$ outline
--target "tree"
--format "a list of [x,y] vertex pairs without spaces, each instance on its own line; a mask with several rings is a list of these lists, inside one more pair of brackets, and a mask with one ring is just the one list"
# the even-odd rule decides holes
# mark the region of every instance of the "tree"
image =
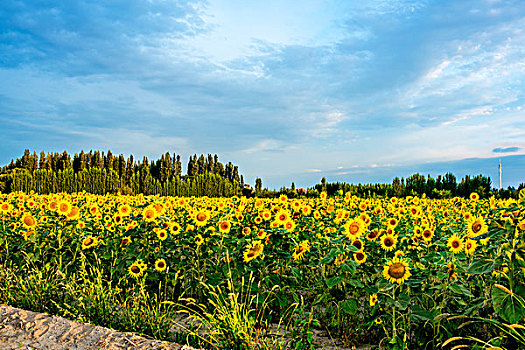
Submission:
[[261,179],[257,177],[255,181],[255,192],[259,194],[262,190],[262,181]]

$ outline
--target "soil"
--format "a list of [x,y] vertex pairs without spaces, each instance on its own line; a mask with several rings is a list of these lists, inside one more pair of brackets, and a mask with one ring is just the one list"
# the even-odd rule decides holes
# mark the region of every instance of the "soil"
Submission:
[[[119,332],[115,330],[69,320],[61,317],[24,310],[0,304],[0,350],[12,350],[16,349],[29,350],[133,350],[159,349],[166,350],[204,350],[170,342],[154,340],[141,337],[129,332]],[[314,339],[316,343],[321,345],[321,349],[330,350],[366,350],[371,348],[367,346],[356,348],[347,348],[333,342],[323,332],[314,332]]]
[[73,321],[60,317],[28,311],[0,304],[0,349],[5,350],[19,349],[28,350],[45,350],[49,349],[58,350],[106,350],[141,349],[186,350],[195,349],[190,347],[164,341],[153,340],[138,336],[128,332],[119,332],[111,329]]

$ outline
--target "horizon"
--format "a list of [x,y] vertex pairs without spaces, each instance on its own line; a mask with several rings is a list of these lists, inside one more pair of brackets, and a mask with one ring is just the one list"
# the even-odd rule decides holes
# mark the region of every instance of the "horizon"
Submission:
[[210,153],[237,165],[246,182],[252,184],[258,176],[266,187],[276,189],[285,186],[311,187],[324,176],[329,182],[366,183],[391,183],[391,179],[418,173],[433,176],[453,172],[457,178],[483,173],[499,186],[497,159],[503,159],[503,189],[525,181],[525,2],[518,0],[454,0],[437,1],[379,0],[357,1],[326,0],[249,2],[243,1],[183,1],[133,0],[119,4],[81,0],[59,4],[25,0],[0,2],[0,95],[0,116],[1,130],[0,164],[22,156],[25,149],[55,152],[94,149],[155,160],[167,151],[181,155],[185,170],[189,155]]
[[[490,178],[493,190],[499,188],[499,164],[502,164],[502,190],[511,187],[516,188],[525,182],[520,166],[515,164],[525,161],[525,156],[505,156],[489,158],[472,158],[448,162],[444,165],[440,163],[427,163],[424,167],[411,165],[399,167],[387,167],[387,171],[383,171],[382,176],[367,176],[372,170],[382,170],[377,167],[357,170],[357,166],[347,169],[338,168],[316,179],[317,172],[312,172],[307,185],[291,178],[286,185],[272,186],[265,183],[262,177],[256,176],[252,179],[246,179],[241,167],[238,174],[243,175],[245,183],[253,186],[257,177],[263,181],[263,187],[273,191],[283,187],[289,188],[293,182],[296,188],[312,188],[316,185],[321,183],[323,177],[329,182],[338,182],[357,185],[362,184],[391,184],[394,178],[405,179],[417,173],[426,176],[430,175],[434,180],[439,175],[443,176],[447,173],[451,173],[456,177],[458,184],[466,175],[471,177],[482,175]],[[110,150],[103,150],[96,149],[86,150],[82,149],[77,152],[70,152],[66,150],[49,152],[43,151],[47,154],[55,152],[59,154],[66,152],[72,157],[82,152],[86,153],[98,151],[106,156],[109,151],[116,157],[122,155],[127,159],[131,154],[116,153]],[[465,165],[465,162],[473,162],[477,164],[483,164],[487,162],[492,162],[491,170],[471,173],[467,170],[474,167]],[[181,157],[182,173],[186,175],[188,160],[184,160],[184,155],[177,154]],[[508,180],[506,162],[512,159],[518,160],[510,165],[511,180]],[[367,177],[358,177],[355,182],[341,176],[348,175],[350,173]],[[218,155],[220,163],[226,164],[231,161],[233,165],[237,165],[234,161],[222,158]],[[8,160],[10,161],[0,164],[0,168],[7,165],[12,161],[22,157],[23,154]],[[157,156],[147,157],[150,162],[157,161],[165,152]],[[140,164],[144,157],[137,157],[133,155],[135,164]],[[38,157],[42,151],[28,150],[32,154],[36,153]],[[498,169],[493,169],[496,163]],[[369,180],[376,177],[376,181]],[[436,170],[446,168],[447,170]],[[168,152],[173,156],[173,152]]]

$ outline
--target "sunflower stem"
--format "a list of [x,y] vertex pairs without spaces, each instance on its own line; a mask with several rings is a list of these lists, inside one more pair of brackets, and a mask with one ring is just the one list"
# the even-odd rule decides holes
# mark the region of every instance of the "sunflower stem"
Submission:
[[[395,304],[392,309],[392,325],[393,327],[392,340],[396,340],[395,339],[397,335],[396,328],[396,309]],[[395,301],[395,288],[396,290],[395,286],[392,293],[392,297]]]

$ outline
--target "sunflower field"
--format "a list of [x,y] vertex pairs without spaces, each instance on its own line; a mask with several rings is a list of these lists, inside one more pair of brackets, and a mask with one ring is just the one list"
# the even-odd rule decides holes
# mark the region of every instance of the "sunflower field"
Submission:
[[[457,348],[463,345],[473,348],[525,348],[525,189],[518,200],[482,199],[474,192],[468,199],[458,198],[439,200],[418,197],[360,198],[351,195],[327,197],[325,192],[315,199],[290,199],[283,195],[275,199],[235,197],[228,198],[95,195],[86,193],[38,195],[18,192],[0,195],[0,302],[166,339],[170,337],[208,348],[235,349],[283,348],[312,349],[317,347],[313,331],[324,330],[339,346],[366,344],[383,349],[416,349]],[[172,327],[183,313],[197,319],[203,324],[180,327],[174,336]],[[282,327],[282,342],[276,342],[275,324]]]

